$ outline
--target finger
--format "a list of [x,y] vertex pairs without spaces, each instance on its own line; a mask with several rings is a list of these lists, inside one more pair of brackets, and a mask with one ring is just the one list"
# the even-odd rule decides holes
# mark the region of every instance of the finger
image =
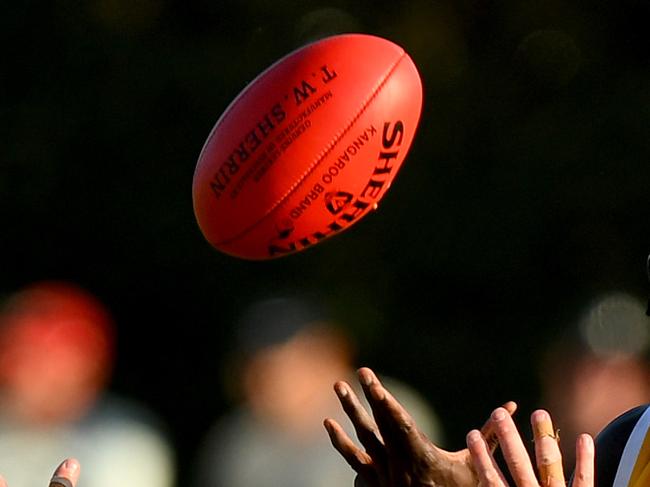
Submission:
[[594,487],[594,461],[595,451],[593,438],[587,434],[581,434],[576,441],[576,464],[572,486],[575,487]]
[[[480,430],[491,452],[494,452],[498,444],[498,440],[492,419],[490,417]],[[507,401],[504,405],[500,406],[505,409],[511,416],[515,413],[517,408],[517,404],[513,401]]]
[[385,454],[383,440],[375,422],[366,410],[353,390],[347,383],[341,381],[335,384],[334,389],[344,410],[350,419],[353,425],[358,439],[372,457],[378,460],[383,459]]
[[0,487],[7,487],[7,483],[5,479],[3,478],[5,477],[0,476]]
[[49,483],[49,487],[75,487],[79,478],[80,470],[79,462],[73,458],[69,458],[59,465],[55,471]]
[[533,431],[536,461],[542,487],[546,487],[558,484],[563,486],[565,482],[562,463],[562,458],[558,442],[550,415],[545,410],[537,410],[532,413],[531,418],[531,423]]
[[364,451],[359,448],[349,437],[340,425],[334,420],[329,418],[324,421],[324,425],[327,431],[333,446],[351,467],[353,470],[366,479],[372,478],[373,464],[372,458]]
[[363,368],[359,370],[359,377],[365,393],[373,411],[374,416],[386,446],[396,446],[417,452],[431,445],[420,432],[411,416],[393,395],[384,387],[371,369]]
[[507,485],[502,473],[496,464],[491,454],[487,443],[481,433],[477,430],[473,430],[468,433],[466,439],[467,445],[473,465],[479,480],[479,484],[483,487],[506,487]]
[[502,408],[498,408],[492,413],[491,418],[494,423],[501,450],[513,479],[518,487],[538,487],[538,483],[529,456],[514,422],[506,409]]

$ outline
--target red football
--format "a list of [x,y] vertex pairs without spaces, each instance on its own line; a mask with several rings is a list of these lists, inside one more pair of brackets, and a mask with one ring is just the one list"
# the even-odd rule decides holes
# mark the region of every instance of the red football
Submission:
[[269,259],[302,250],[349,227],[377,206],[396,175],[412,142],[421,113],[422,89],[420,78],[414,63],[401,47],[383,38],[359,34],[346,34],[326,38],[302,47],[276,62],[248,85],[229,106],[213,128],[200,154],[193,180],[193,201],[196,218],[205,237],[216,248],[230,255],[248,259]]

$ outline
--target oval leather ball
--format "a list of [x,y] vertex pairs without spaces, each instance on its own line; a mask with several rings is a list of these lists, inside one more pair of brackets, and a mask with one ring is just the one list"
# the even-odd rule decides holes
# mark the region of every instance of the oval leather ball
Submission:
[[375,208],[393,181],[411,145],[419,121],[422,104],[422,84],[414,63],[401,47],[383,38],[361,34],[344,34],[323,39],[307,45],[282,58],[258,76],[236,97],[214,126],[200,154],[193,180],[193,205],[200,230],[214,247],[232,256],[257,260],[274,258],[305,249],[353,225]]

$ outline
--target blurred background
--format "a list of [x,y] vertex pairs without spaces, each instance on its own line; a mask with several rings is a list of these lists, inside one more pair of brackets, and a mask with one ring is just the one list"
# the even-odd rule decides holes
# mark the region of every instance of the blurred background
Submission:
[[[10,299],[17,290],[41,280],[68,281],[90,292],[106,307],[115,326],[115,356],[107,389],[140,402],[158,416],[175,454],[179,478],[188,477],[207,429],[233,405],[223,384],[224,360],[230,355],[239,317],[248,305],[282,288],[316,294],[355,342],[354,366],[367,365],[411,385],[431,404],[444,427],[446,447],[461,448],[466,430],[482,422],[491,409],[509,398],[519,402],[523,420],[534,407],[553,404],[544,383],[552,368],[547,362],[558,342],[603,351],[588,340],[586,317],[595,298],[614,291],[644,301],[648,290],[645,262],[650,248],[650,113],[649,2],[634,0],[576,2],[515,0],[318,1],[98,0],[4,3],[0,9],[2,63],[0,70],[0,297]],[[344,233],[302,253],[270,262],[247,262],[220,254],[205,242],[194,219],[190,186],[199,151],[217,118],[243,86],[277,58],[313,39],[341,32],[363,32],[384,36],[403,46],[419,67],[426,92],[421,125],[408,158],[379,210]],[[631,342],[644,345],[624,352],[646,360],[647,320],[633,326]],[[616,322],[605,343],[621,336]],[[631,313],[638,318],[646,301]]]

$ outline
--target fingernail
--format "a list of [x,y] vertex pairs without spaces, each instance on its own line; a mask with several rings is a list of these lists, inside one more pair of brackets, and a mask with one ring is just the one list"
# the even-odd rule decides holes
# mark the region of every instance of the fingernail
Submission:
[[492,414],[492,419],[496,421],[500,421],[504,419],[505,419],[507,413],[506,412],[503,408],[497,408]]
[[467,443],[470,444],[474,444],[480,441],[481,439],[481,435],[479,431],[477,430],[471,430],[467,435]]
[[372,377],[367,371],[363,369],[359,371],[359,378],[361,383],[366,387],[371,385],[373,381]]
[[594,447],[594,445],[593,438],[588,434],[584,433],[579,435],[578,440],[581,446],[586,447],[589,451],[593,451]]
[[544,410],[535,410],[531,416],[531,422],[535,441],[542,441],[542,439],[548,437],[554,439],[556,442],[558,439],[557,432],[554,428],[549,413]]
[[336,384],[335,387],[335,391],[338,396],[342,398],[346,397],[348,394],[347,388],[342,384]]
[[547,411],[543,410],[537,410],[532,413],[532,421],[535,422],[545,422],[550,421],[550,417]]
[[78,463],[72,460],[67,460],[63,463],[63,467],[70,473],[75,473],[78,468]]

